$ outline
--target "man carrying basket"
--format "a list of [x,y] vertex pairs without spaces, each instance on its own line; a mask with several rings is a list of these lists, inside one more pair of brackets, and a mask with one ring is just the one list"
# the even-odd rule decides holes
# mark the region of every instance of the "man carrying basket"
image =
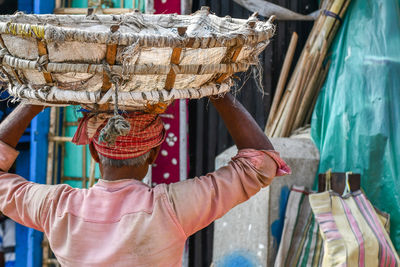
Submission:
[[94,159],[99,162],[101,178],[97,184],[89,189],[75,189],[65,184],[55,185],[42,185],[29,182],[17,175],[6,173],[19,153],[14,148],[32,119],[43,110],[43,106],[20,104],[0,125],[0,209],[5,215],[22,224],[45,233],[53,251],[62,266],[180,266],[185,242],[189,236],[202,229],[240,203],[245,201],[272,182],[274,177],[290,173],[290,169],[274,150],[269,140],[243,106],[228,93],[218,98],[210,98],[213,104],[219,112],[239,150],[237,154],[228,165],[204,176],[168,185],[162,184],[152,188],[141,182],[151,164],[155,161],[161,144],[165,137],[165,131],[159,115],[143,113],[127,113],[124,117],[131,124],[128,135],[117,137],[111,144],[103,141],[100,132],[111,116],[104,114],[86,114],[81,121],[74,139],[76,144],[89,144],[91,153]]

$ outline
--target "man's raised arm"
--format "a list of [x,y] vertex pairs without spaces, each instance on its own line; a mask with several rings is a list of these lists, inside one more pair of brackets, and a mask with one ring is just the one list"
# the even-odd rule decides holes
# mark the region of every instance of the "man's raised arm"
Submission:
[[290,173],[290,169],[274,150],[272,145],[261,129],[243,106],[229,94],[225,96],[211,100],[220,114],[239,150],[238,154],[234,157],[228,165],[208,174],[178,183],[167,185],[167,192],[170,202],[175,211],[177,219],[186,237],[201,229],[223,215],[235,206],[247,200],[262,188],[268,186],[275,176],[280,176]]
[[34,117],[43,110],[43,106],[34,106],[26,104],[20,104],[0,125],[0,211],[13,220],[26,226],[43,231],[43,222],[49,212],[48,204],[51,199],[47,197],[51,194],[51,186],[41,185],[32,183],[15,174],[7,173],[19,153],[14,149],[29,124]]
[[274,149],[270,141],[252,117],[239,101],[236,101],[229,92],[222,97],[216,98],[211,98],[211,101],[222,118],[238,149],[242,149],[249,148],[259,150],[272,150]]
[[14,148],[15,148],[19,140],[28,126],[32,119],[39,113],[43,110],[43,106],[38,106],[26,104],[20,104],[11,114],[7,116],[5,120],[0,124],[0,141]]

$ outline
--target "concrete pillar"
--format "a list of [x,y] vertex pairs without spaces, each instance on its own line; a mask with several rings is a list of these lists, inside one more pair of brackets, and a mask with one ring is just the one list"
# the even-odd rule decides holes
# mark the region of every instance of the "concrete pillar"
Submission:
[[[213,260],[215,267],[240,266],[273,266],[274,261],[281,235],[289,190],[292,185],[301,185],[310,188],[313,186],[319,162],[319,154],[317,149],[310,139],[281,138],[276,138],[271,140],[276,150],[280,152],[281,156],[292,168],[292,175],[276,178],[270,186],[262,190],[248,201],[237,206],[220,219],[215,222],[214,231],[214,241]],[[216,158],[216,168],[226,165],[229,161],[237,152],[236,147],[231,147],[225,151]]]

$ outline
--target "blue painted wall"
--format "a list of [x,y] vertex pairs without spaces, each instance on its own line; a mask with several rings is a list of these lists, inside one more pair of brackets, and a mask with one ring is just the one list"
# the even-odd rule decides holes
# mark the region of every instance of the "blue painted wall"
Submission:
[[[27,249],[28,240],[28,236],[29,228],[16,223],[16,246],[15,250],[16,254],[16,261],[15,263],[16,267],[20,267],[27,266],[27,255],[28,247]],[[28,145],[24,150],[19,149],[20,153],[16,161],[16,173],[23,177],[30,178],[30,151]],[[30,133],[28,138],[23,137],[25,144],[30,142]],[[21,144],[21,139],[20,142]]]
[[[46,183],[46,168],[48,144],[49,114],[49,110],[45,110],[34,119],[31,124],[30,135],[30,153],[28,150],[22,151],[17,162],[17,166],[16,170],[18,174],[34,182],[41,183]],[[16,248],[16,267],[37,267],[42,266],[42,246],[43,234],[35,230],[19,225],[17,225],[16,232],[16,239],[17,243]],[[27,13],[33,13],[40,14],[53,13],[55,2],[54,0],[18,0],[18,10]]]
[[55,0],[33,0],[33,13],[38,14],[46,14],[53,13],[53,12],[55,5]]
[[[21,138],[20,143],[25,143],[24,148],[26,149],[19,149],[20,153],[16,162],[16,173],[25,178],[31,181],[43,184],[46,183],[46,167],[48,148],[48,137],[50,110],[48,109],[38,115],[32,122],[28,132],[29,138],[25,135]],[[42,266],[42,246],[43,234],[40,232],[30,228],[17,224],[16,229],[16,267],[37,267]]]
[[21,11],[25,12],[26,13],[33,13],[33,0],[18,0],[18,10]]
[[232,252],[224,256],[222,259],[215,263],[215,267],[253,267],[260,266],[263,265],[259,262],[257,262],[257,257],[254,255],[250,255],[252,254],[247,251],[232,251]]
[[[48,149],[48,135],[49,129],[50,109],[46,109],[32,120],[31,127],[30,156],[30,180],[37,183],[45,184],[46,182],[47,159]],[[42,246],[43,234],[33,229],[29,229],[28,234],[27,267],[42,266]]]

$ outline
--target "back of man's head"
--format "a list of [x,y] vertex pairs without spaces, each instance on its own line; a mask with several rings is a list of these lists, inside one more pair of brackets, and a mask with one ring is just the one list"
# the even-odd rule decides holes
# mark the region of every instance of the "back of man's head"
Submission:
[[151,155],[151,151],[159,146],[165,140],[165,130],[162,122],[160,118],[157,114],[151,114],[139,112],[137,112],[123,114],[124,118],[130,125],[130,130],[125,136],[118,136],[113,144],[103,142],[100,137],[100,133],[113,114],[95,114],[87,113],[81,120],[76,133],[72,141],[77,144],[91,144],[98,155],[100,163],[104,166],[120,167],[125,166],[139,166],[146,163]]

